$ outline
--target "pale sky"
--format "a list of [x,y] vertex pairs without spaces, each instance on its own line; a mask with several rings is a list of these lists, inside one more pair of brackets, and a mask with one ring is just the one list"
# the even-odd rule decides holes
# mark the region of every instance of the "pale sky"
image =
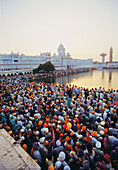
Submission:
[[66,53],[70,51],[72,58],[85,59],[89,58],[93,58],[93,60],[102,61],[102,60],[99,54],[103,53],[107,53],[106,61],[108,61],[109,54],[109,50],[112,45],[113,49],[113,60],[118,62],[118,0],[0,0],[0,54],[15,52],[19,52],[20,54],[31,55],[38,55],[42,52],[50,52],[53,54],[55,51],[57,54],[57,47],[62,42],[66,50]]

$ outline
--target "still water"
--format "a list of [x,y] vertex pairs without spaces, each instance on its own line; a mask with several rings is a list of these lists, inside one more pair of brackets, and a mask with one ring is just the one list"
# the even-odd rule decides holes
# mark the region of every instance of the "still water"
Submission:
[[108,89],[112,88],[117,90],[118,88],[118,70],[114,69],[115,70],[108,69],[110,70],[95,70],[88,72],[76,74],[71,75],[67,76],[59,77],[56,78],[55,83],[64,84],[69,84],[73,85],[73,84],[78,86],[79,87],[92,88],[99,88],[100,86],[106,88],[104,89]]
[[92,88],[97,88],[102,87],[103,89],[103,87],[107,90],[112,88],[116,90],[118,89],[118,70],[114,69],[115,70],[108,69],[110,70],[106,69],[108,70],[95,70],[88,72],[75,74],[64,76],[53,78],[55,77],[51,78],[46,78],[46,79],[44,78],[39,80],[39,79],[35,81],[37,82],[41,81],[42,82],[52,83],[53,81],[53,83],[62,84],[67,84],[76,85],[78,87],[83,87],[91,89]]

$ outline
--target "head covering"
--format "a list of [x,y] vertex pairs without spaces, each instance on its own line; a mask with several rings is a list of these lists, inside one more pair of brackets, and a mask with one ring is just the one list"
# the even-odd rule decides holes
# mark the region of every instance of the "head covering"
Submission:
[[101,121],[100,125],[104,126],[105,125],[105,121]]
[[12,131],[7,132],[11,135],[12,133]]
[[64,168],[64,170],[71,170],[69,166],[67,164]]
[[36,136],[39,135],[39,131],[36,131],[35,134]]
[[33,117],[38,118],[38,115],[36,114],[33,115],[35,116]]
[[97,135],[97,131],[92,131],[91,134],[91,136],[96,137]]
[[104,159],[106,163],[110,163],[111,162],[111,158],[110,155],[106,154],[105,153]]
[[25,137],[23,136],[20,137],[21,140],[25,140]]
[[46,123],[44,123],[43,127],[47,127],[49,125]]
[[82,128],[82,130],[86,130],[86,126],[84,125]]
[[50,132],[49,131],[47,127],[44,131],[46,133]]
[[41,137],[39,141],[41,144],[45,141],[45,137],[42,137],[42,139]]
[[104,131],[101,130],[99,133],[101,134],[99,135],[104,135]]
[[66,138],[66,141],[70,141],[68,140],[70,139],[68,135]]
[[72,124],[69,122],[68,121],[67,126],[69,129],[72,127]]
[[56,142],[57,147],[58,146],[62,145],[61,144],[61,143],[58,139]]
[[23,133],[26,131],[23,129],[21,129],[20,132]]
[[48,170],[54,170],[54,166],[53,165],[49,165],[48,168]]
[[70,153],[70,157],[73,158],[77,157],[76,156],[76,155],[75,151],[71,151]]
[[55,164],[55,169],[57,169],[61,167],[61,161],[57,161]]
[[62,150],[59,154],[58,160],[63,161],[64,161],[66,156],[64,152]]
[[59,132],[59,128],[56,128],[56,132]]
[[90,112],[93,114],[96,112],[93,110]]
[[92,139],[88,136],[87,138],[86,136],[86,141],[89,143],[93,142],[92,141]]
[[73,150],[72,146],[69,144],[67,144],[67,149],[69,150]]
[[78,139],[80,139],[84,136],[81,135],[77,135]]
[[101,148],[101,144],[98,140],[96,143],[96,148]]
[[101,136],[96,139],[100,142],[104,141],[103,140],[103,136],[102,138]]
[[39,127],[42,123],[40,120],[38,123]]
[[105,128],[104,131],[104,133],[108,133],[108,128]]
[[55,126],[55,123],[52,123],[52,126]]
[[22,148],[26,151],[27,151],[27,145],[25,144],[23,144]]

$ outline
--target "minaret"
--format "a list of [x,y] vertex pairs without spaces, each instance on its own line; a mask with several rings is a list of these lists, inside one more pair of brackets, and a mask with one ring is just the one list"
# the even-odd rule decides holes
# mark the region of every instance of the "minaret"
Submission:
[[111,46],[110,50],[109,54],[110,52],[109,57],[109,61],[111,64],[112,60],[113,56],[112,58],[113,50]]
[[64,66],[63,59],[64,61],[65,55],[65,49],[63,45],[64,44],[60,44],[58,50],[57,48],[59,58],[61,59],[62,66]]
[[105,56],[108,54],[103,53],[99,55],[102,56],[102,64],[106,63],[105,62]]

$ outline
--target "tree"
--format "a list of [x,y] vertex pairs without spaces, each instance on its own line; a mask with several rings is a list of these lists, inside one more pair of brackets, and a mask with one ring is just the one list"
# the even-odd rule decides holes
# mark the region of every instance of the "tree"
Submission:
[[33,69],[33,73],[39,73],[40,70],[43,70],[45,72],[54,71],[55,70],[55,66],[49,61],[43,64],[40,64],[38,67],[38,68]]

